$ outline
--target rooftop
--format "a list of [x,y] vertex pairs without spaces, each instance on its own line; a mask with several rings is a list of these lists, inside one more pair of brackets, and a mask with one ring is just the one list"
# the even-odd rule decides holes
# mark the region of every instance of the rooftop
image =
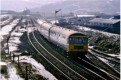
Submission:
[[78,17],[95,17],[95,15],[75,15]]
[[118,19],[107,19],[99,18],[95,18],[91,20],[88,22],[93,22],[106,23],[114,24],[121,21]]

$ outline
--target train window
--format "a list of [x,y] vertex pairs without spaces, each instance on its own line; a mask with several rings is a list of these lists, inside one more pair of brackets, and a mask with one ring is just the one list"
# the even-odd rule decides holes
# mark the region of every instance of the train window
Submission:
[[69,42],[69,44],[73,44],[73,40],[74,42],[73,38],[69,38],[68,44]]
[[71,44],[87,44],[88,43],[88,39],[86,38],[69,38],[69,39],[68,43]]
[[88,43],[88,39],[86,38],[84,38],[83,41],[84,44]]
[[88,43],[88,39],[86,38],[79,38],[77,41],[77,43],[86,44]]

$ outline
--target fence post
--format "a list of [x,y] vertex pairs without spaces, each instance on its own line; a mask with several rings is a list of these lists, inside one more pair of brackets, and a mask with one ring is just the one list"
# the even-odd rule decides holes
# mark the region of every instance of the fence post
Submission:
[[28,80],[28,66],[26,66],[26,71],[25,75],[26,73],[25,80]]

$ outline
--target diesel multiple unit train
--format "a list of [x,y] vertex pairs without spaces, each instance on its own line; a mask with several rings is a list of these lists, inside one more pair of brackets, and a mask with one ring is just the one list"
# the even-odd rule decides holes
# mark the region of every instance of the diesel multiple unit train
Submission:
[[57,26],[48,22],[47,21],[38,19],[37,22],[38,22],[40,26],[37,27],[40,33],[47,39],[53,43],[59,46],[65,50],[66,50],[68,56],[79,57],[79,56],[81,57],[85,55],[87,53],[88,49],[88,37],[85,35],[79,32],[65,28]]

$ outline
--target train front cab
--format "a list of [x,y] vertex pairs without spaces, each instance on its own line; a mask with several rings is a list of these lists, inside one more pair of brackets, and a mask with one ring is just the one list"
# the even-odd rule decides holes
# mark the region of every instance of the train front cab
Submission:
[[80,33],[76,33],[71,35],[68,37],[68,41],[67,44],[68,42],[67,49],[67,55],[70,57],[74,58],[81,57],[81,58],[85,56],[87,54],[88,48],[88,40],[87,36]]

